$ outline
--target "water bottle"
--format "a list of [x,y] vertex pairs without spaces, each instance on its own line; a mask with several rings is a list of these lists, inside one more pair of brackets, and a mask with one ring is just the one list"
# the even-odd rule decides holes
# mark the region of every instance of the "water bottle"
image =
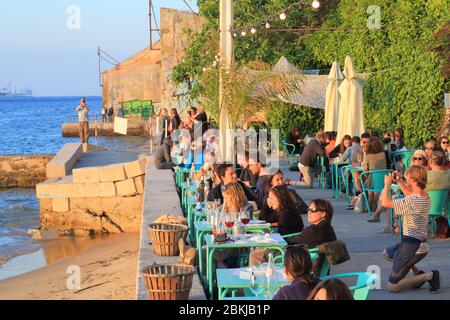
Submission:
[[266,270],[266,277],[268,278],[268,282],[269,280],[272,275],[274,271],[274,259],[273,254],[271,251],[268,255],[268,262]]

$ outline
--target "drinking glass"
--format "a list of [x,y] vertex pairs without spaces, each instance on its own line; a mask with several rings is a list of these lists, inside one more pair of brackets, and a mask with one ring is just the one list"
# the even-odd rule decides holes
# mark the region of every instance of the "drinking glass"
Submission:
[[234,225],[234,220],[232,218],[231,214],[227,212],[227,213],[224,214],[223,219],[223,223],[228,230],[228,234],[231,234],[231,229]]
[[256,297],[258,297],[263,291],[263,278],[262,273],[258,271],[255,267],[251,267],[250,284],[250,289],[255,296]]
[[275,267],[273,271],[270,275],[265,274],[264,279],[264,284],[263,288],[265,299],[266,300],[272,300],[275,295],[278,291],[278,282],[279,282],[277,269]]
[[241,210],[239,213],[239,218],[241,222],[244,226],[244,236],[246,233],[245,227],[250,221],[250,214],[249,212],[245,210]]

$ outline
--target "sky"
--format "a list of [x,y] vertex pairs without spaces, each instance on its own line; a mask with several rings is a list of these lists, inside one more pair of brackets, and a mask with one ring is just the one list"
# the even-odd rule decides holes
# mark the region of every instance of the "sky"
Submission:
[[[99,46],[117,60],[122,61],[149,45],[149,37],[148,0],[38,0],[0,0],[0,88],[12,83],[12,88],[16,87],[18,91],[29,86],[35,96],[101,96],[101,89],[99,85],[97,46]],[[189,10],[182,0],[152,0],[159,25],[159,12],[161,7]],[[186,0],[197,12],[196,0]],[[110,64],[101,62],[102,70],[112,68]],[[154,38],[159,36],[154,32]]]

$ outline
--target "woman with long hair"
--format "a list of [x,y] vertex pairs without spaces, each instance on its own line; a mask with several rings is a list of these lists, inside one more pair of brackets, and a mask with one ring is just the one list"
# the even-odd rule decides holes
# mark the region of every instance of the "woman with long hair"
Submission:
[[316,285],[318,284],[319,280],[313,273],[313,264],[307,247],[300,245],[291,246],[286,249],[285,258],[284,269],[287,279],[291,281],[290,285],[282,287],[273,298],[273,300],[305,300]]
[[323,281],[318,284],[311,292],[307,300],[354,300],[353,296],[347,285],[343,281],[336,279],[331,278]]

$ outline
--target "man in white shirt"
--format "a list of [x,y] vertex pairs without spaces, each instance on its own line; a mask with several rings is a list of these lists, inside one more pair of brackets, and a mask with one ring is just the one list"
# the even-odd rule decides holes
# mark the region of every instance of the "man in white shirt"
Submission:
[[81,100],[80,104],[76,109],[77,114],[78,112],[78,127],[79,131],[80,139],[82,143],[88,143],[89,137],[89,121],[88,117],[89,109],[86,103],[86,99],[83,97]]

